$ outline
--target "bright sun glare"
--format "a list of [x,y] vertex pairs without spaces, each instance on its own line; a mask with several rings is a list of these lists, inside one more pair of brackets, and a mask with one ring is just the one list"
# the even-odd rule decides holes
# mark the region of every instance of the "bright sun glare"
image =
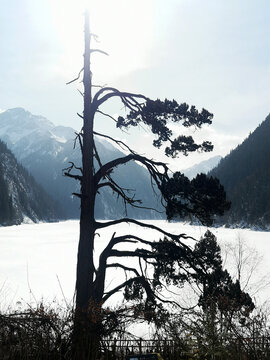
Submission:
[[81,68],[83,49],[83,15],[86,5],[90,11],[91,31],[98,35],[99,42],[93,44],[96,48],[100,48],[109,53],[110,57],[109,61],[104,56],[97,54],[93,62],[95,76],[101,81],[108,81],[117,76],[122,76],[139,68],[149,67],[151,45],[153,41],[153,14],[154,0],[138,0],[134,1],[120,0],[87,0],[74,1],[60,0],[50,0],[50,10],[57,38],[61,44],[64,59],[62,59],[61,70],[64,76],[73,76],[76,71]]

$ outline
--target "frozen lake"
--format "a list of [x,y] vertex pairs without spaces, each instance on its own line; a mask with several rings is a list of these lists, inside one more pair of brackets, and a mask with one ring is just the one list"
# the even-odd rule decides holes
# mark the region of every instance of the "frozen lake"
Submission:
[[[76,260],[79,231],[79,221],[67,221],[57,223],[29,224],[0,228],[0,309],[5,309],[9,306],[14,306],[19,301],[30,303],[44,299],[47,303],[54,299],[63,300],[63,294],[69,302],[74,296]],[[240,243],[243,248],[241,261],[243,269],[242,280],[244,284],[251,274],[251,278],[249,284],[251,291],[259,303],[267,300],[270,288],[266,283],[270,280],[270,233],[238,229],[212,228],[211,231],[216,235],[221,246],[226,260],[226,266],[233,276],[236,272],[235,260],[237,251],[231,250]],[[127,224],[100,231],[100,237],[96,237],[96,246],[95,253],[96,259],[114,231],[118,234],[133,234],[140,235],[145,239],[157,239],[161,238],[157,232],[136,226]],[[164,221],[148,221],[172,233],[185,233],[199,239],[205,232],[207,228],[200,226],[193,226],[181,223],[168,223]],[[116,278],[122,276],[122,269],[115,271],[110,271],[108,282],[108,287],[113,285]],[[256,261],[256,267],[252,266]],[[187,243],[192,244],[192,240]]]

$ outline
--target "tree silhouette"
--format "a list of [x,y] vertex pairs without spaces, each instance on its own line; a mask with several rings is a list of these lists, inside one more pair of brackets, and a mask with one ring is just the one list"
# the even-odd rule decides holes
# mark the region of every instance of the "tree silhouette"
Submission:
[[215,354],[224,352],[230,341],[234,338],[240,335],[241,331],[251,312],[254,310],[255,306],[249,294],[241,290],[239,280],[233,281],[227,270],[223,269],[221,251],[215,236],[208,230],[205,234],[195,246],[194,250],[194,254],[197,259],[200,259],[203,264],[204,268],[197,272],[194,277],[197,283],[201,288],[201,293],[198,304],[201,308],[203,312],[197,312],[194,318],[193,331],[198,340],[200,354],[203,358],[206,354]]
[[[200,112],[193,106],[178,103],[174,100],[152,100],[143,95],[120,91],[112,87],[95,87],[92,82],[92,74],[90,68],[90,57],[95,53],[103,51],[91,47],[92,34],[89,29],[89,14],[85,13],[85,42],[84,65],[76,81],[83,72],[83,86],[84,111],[80,117],[83,121],[83,127],[77,138],[82,154],[82,166],[80,167],[72,163],[64,174],[79,181],[81,186],[81,192],[75,195],[79,197],[81,204],[80,227],[80,236],[78,250],[76,286],[76,304],[73,343],[75,359],[96,359],[99,341],[102,333],[102,308],[106,301],[119,291],[124,291],[125,298],[130,301],[139,299],[146,314],[153,310],[161,303],[167,301],[157,294],[156,289],[162,287],[162,274],[174,278],[174,267],[196,270],[196,265],[193,250],[183,242],[190,237],[185,234],[172,234],[156,226],[126,217],[112,221],[100,222],[96,221],[94,212],[96,195],[105,188],[109,188],[128,205],[142,207],[141,201],[113,180],[112,173],[115,168],[130,162],[137,162],[146,168],[149,173],[154,187],[160,194],[169,219],[179,216],[193,215],[206,224],[211,224],[211,216],[216,213],[221,214],[229,206],[223,188],[217,180],[201,175],[191,181],[179,173],[169,176],[169,170],[166,164],[143,156],[131,149],[129,145],[106,134],[97,133],[94,129],[94,119],[96,114],[100,113],[114,121],[119,129],[127,129],[142,123],[150,128],[155,137],[152,145],[158,148],[165,145],[165,154],[169,157],[175,157],[181,153],[185,155],[195,151],[211,151],[213,147],[211,143],[206,141],[200,144],[195,143],[192,137],[180,135],[174,138],[169,126],[170,122],[178,123],[185,127],[199,128],[204,124],[211,124],[213,115],[204,109]],[[101,253],[97,267],[94,263],[95,242],[98,230],[122,223],[131,223],[143,228],[157,230],[164,239],[156,242],[146,240],[141,237],[128,234],[118,236],[114,233]],[[103,164],[96,148],[94,136],[107,138],[126,150],[127,154]],[[120,116],[116,119],[102,110],[102,106],[112,98],[118,98],[128,111],[126,117]],[[105,291],[106,270],[119,267],[126,273],[126,280],[114,287]],[[128,267],[120,261],[124,258],[138,258],[138,267]],[[155,265],[156,271],[153,278],[149,278],[142,263],[146,266]],[[185,275],[181,271],[176,278],[185,281]],[[138,248],[130,250],[131,244],[137,244]],[[121,244],[121,250],[117,247]],[[126,244],[126,250],[122,249]]]
[[[190,338],[196,341],[196,356],[201,359],[224,358],[234,358],[235,350],[235,343],[238,349],[239,344],[250,330],[249,329],[254,320],[250,314],[254,310],[255,306],[249,294],[242,290],[238,279],[234,281],[223,265],[220,247],[214,234],[207,230],[203,237],[196,243],[193,250],[194,264],[195,271],[188,268],[185,262],[176,267],[175,260],[183,258],[177,251],[176,246],[168,255],[168,246],[163,252],[164,257],[155,267],[155,277],[158,284],[160,278],[165,279],[167,284],[178,284],[188,281],[190,285],[196,289],[194,292],[197,304],[193,301],[194,306],[187,309],[164,314],[162,320],[156,328],[158,337],[174,339],[176,343],[184,339]],[[185,267],[186,272],[179,273],[180,266]],[[164,261],[167,255],[171,259],[167,262]]]

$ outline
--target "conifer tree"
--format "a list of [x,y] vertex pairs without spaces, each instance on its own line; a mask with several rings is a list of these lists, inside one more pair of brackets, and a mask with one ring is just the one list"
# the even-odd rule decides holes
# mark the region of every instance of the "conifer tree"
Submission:
[[[140,299],[140,303],[144,305],[143,311],[153,310],[161,303],[166,301],[155,291],[162,285],[162,275],[174,277],[172,269],[180,264],[189,270],[196,271],[194,252],[184,242],[190,237],[185,234],[173,234],[152,224],[148,224],[126,217],[112,221],[98,222],[95,217],[95,201],[97,193],[107,187],[126,203],[136,207],[141,207],[141,199],[137,199],[113,180],[112,173],[115,168],[133,161],[137,162],[146,168],[156,189],[160,193],[168,219],[180,216],[192,215],[205,224],[211,224],[213,214],[221,214],[229,207],[224,190],[217,180],[201,175],[191,181],[179,172],[170,177],[166,164],[143,156],[131,149],[129,145],[106,134],[97,133],[94,128],[95,114],[100,113],[114,121],[118,129],[128,129],[141,123],[150,128],[155,137],[153,147],[160,148],[165,144],[165,154],[169,157],[176,157],[181,153],[185,155],[195,151],[211,151],[213,147],[210,142],[196,143],[192,137],[181,135],[174,137],[169,127],[170,122],[177,123],[186,128],[192,127],[199,128],[205,124],[211,124],[213,115],[203,108],[200,112],[193,106],[178,103],[174,100],[152,100],[144,95],[121,91],[113,87],[95,87],[92,82],[92,73],[90,67],[91,56],[97,52],[105,54],[105,52],[92,47],[92,35],[89,28],[89,13],[85,13],[85,42],[84,65],[78,77],[83,73],[84,93],[83,91],[84,107],[83,114],[79,115],[83,121],[82,131],[76,135],[82,154],[82,167],[72,163],[64,174],[80,182],[81,190],[78,196],[81,202],[80,229],[77,264],[76,287],[76,303],[73,342],[73,359],[96,359],[102,330],[103,305],[117,292],[122,291],[128,300]],[[98,267],[94,263],[94,251],[98,230],[122,223],[135,224],[140,227],[157,230],[165,239],[158,242],[149,241],[141,237],[128,234],[119,236],[114,233],[99,257]],[[103,164],[96,148],[94,136],[108,139],[126,150],[128,154]],[[128,111],[126,116],[119,116],[117,120],[103,111],[103,105],[114,98],[118,98]],[[126,273],[126,280],[114,287],[105,291],[106,271],[111,268],[119,268]],[[120,262],[123,257],[137,259],[139,264],[152,264],[157,268],[154,279],[149,278],[143,266],[129,267]],[[130,250],[128,245],[135,243],[139,247],[135,250]],[[126,245],[126,250],[119,250],[118,244]]]

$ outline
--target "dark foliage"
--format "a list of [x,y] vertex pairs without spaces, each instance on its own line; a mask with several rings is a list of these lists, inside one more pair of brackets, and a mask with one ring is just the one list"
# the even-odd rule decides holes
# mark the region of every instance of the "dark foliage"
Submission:
[[[208,230],[205,234],[195,246],[194,251],[194,258],[199,259],[202,265],[201,271],[197,271],[194,277],[196,278],[197,282],[201,284],[203,290],[199,300],[199,305],[205,310],[210,307],[216,312],[218,310],[225,314],[228,316],[235,312],[240,311],[247,316],[255,307],[250,295],[242,291],[238,279],[234,282],[228,272],[223,269],[222,262],[221,251],[215,236]],[[198,267],[200,267],[200,263],[198,263]]]
[[117,126],[120,128],[132,126],[137,126],[142,122],[150,127],[153,134],[157,135],[157,139],[153,140],[153,145],[159,149],[163,143],[170,142],[170,146],[166,147],[165,152],[167,156],[175,157],[180,153],[187,154],[198,150],[205,151],[210,151],[214,148],[211,143],[206,141],[201,144],[196,144],[191,136],[179,136],[171,140],[172,132],[168,126],[169,121],[182,124],[185,127],[189,127],[193,126],[199,128],[204,124],[211,124],[212,122],[213,115],[203,108],[200,113],[194,106],[190,106],[185,103],[179,104],[174,100],[171,101],[167,99],[161,101],[160,99],[154,100],[147,99],[145,103],[141,105],[139,109],[131,109],[128,115],[124,119],[122,116],[118,117]]
[[5,314],[0,314],[0,359],[21,360],[30,360],[57,360],[71,359],[70,351],[71,349],[71,336],[73,313],[69,308],[64,310],[60,307],[56,309],[50,308],[41,304],[34,308],[30,307],[22,311],[17,311]]
[[226,199],[226,194],[223,187],[216,178],[211,177],[209,178],[204,174],[198,174],[195,179],[190,180],[181,173],[179,172],[175,172],[172,177],[163,181],[161,190],[166,202],[166,210],[167,218],[170,220],[177,217],[184,218],[188,216],[192,216],[200,220],[204,225],[211,225],[213,221],[212,218],[213,215],[223,215],[225,211],[229,209],[230,204]]
[[152,248],[153,254],[155,255],[154,278],[153,284],[155,288],[160,289],[162,288],[162,282],[165,281],[167,285],[174,284],[172,285],[180,286],[190,279],[192,271],[191,270],[194,265],[194,260],[193,253],[188,247],[184,247],[178,244],[174,241],[165,237],[164,239],[159,241],[160,242],[153,243]]

